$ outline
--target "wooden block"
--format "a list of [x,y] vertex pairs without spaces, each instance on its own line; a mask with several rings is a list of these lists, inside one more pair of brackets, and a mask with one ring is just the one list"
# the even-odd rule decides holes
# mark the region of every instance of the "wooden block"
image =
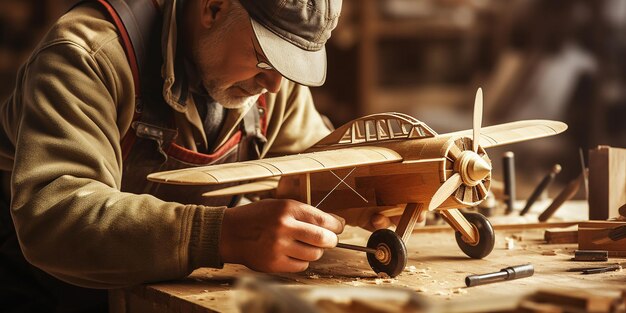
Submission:
[[557,305],[544,303],[539,303],[527,300],[520,301],[518,308],[513,312],[520,313],[559,313],[563,312],[563,309]]
[[546,229],[544,235],[544,240],[549,244],[559,244],[578,243],[578,225],[574,225],[569,227],[563,228],[554,228]]
[[[572,308],[578,311],[585,312],[610,312],[611,308],[618,299],[612,296],[588,292],[577,289],[564,289],[562,290],[542,290],[537,292],[531,299],[537,302],[546,303],[557,305],[566,308]],[[573,310],[566,310],[568,312]]]
[[572,260],[579,261],[607,261],[608,259],[608,251],[604,250],[576,250],[574,254],[574,259]]
[[590,220],[605,220],[611,217],[619,217],[618,208],[626,203],[626,149],[603,146],[599,146],[595,149],[589,151],[589,216]]
[[594,242],[608,237],[608,233],[612,228],[624,225],[626,225],[626,222],[610,221],[590,221],[588,222],[581,222],[578,226],[578,249],[583,250],[605,250],[609,251],[609,255],[615,256],[610,252],[621,252],[626,253],[626,239],[617,241],[613,241],[605,243],[598,243]]

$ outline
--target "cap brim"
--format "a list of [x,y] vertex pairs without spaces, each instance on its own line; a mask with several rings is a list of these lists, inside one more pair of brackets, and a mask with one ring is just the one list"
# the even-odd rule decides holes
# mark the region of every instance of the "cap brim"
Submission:
[[309,51],[302,49],[280,37],[262,25],[251,18],[252,27],[261,48],[273,68],[286,78],[297,83],[307,86],[321,86],[325,81],[327,64],[325,47],[317,51]]

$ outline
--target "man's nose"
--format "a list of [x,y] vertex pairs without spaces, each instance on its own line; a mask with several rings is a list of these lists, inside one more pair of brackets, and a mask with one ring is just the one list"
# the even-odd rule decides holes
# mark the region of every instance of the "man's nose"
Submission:
[[262,70],[257,76],[257,82],[258,84],[272,93],[276,93],[279,91],[283,76],[275,70]]

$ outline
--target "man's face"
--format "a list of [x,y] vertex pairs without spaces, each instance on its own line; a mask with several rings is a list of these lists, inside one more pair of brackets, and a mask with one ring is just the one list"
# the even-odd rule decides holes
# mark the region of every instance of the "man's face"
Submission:
[[204,87],[212,98],[227,108],[239,108],[254,103],[262,93],[269,91],[274,93],[279,91],[282,76],[273,69],[262,69],[257,67],[258,61],[257,54],[261,53],[253,33],[252,27],[246,14],[233,15],[232,12],[226,12],[222,19],[218,19],[212,27],[201,34],[197,42],[194,46],[193,59]]

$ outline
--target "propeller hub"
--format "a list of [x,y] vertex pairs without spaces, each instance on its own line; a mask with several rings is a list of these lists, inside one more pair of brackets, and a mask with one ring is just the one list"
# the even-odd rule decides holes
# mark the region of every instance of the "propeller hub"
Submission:
[[486,161],[479,155],[472,151],[464,151],[460,156],[458,161],[454,163],[458,168],[455,170],[460,174],[464,184],[468,186],[475,186],[478,184],[488,176],[490,175],[492,168],[490,164]]

